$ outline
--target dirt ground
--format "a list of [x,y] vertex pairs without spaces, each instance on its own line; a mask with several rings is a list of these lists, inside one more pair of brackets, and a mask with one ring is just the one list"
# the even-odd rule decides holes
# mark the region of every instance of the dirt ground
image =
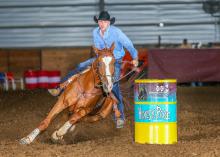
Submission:
[[[78,124],[77,129],[75,133],[69,134],[65,137],[66,144],[62,145],[54,144],[50,141],[50,136],[54,130],[61,126],[66,119],[65,112],[57,117],[45,132],[44,132],[37,138],[33,144],[25,146],[18,143],[18,140],[32,131],[46,115],[55,102],[57,98],[50,96],[45,89],[43,90],[7,92],[0,91],[0,157],[80,157],[86,156],[99,157],[140,157],[144,156],[157,157],[168,156],[172,157],[181,156],[192,157],[190,156],[211,157],[220,157],[220,86],[216,87],[178,87],[177,97],[178,103],[178,143],[173,145],[155,145],[134,143],[133,135],[134,129],[132,105],[126,112],[127,119],[125,127],[122,129],[115,129],[115,127],[111,116],[104,120],[92,124],[82,123]],[[129,97],[130,101],[133,106],[133,98]]]

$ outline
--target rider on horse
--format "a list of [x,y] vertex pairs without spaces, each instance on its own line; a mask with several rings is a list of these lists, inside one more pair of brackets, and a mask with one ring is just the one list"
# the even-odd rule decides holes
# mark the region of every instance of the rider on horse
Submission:
[[[99,17],[94,16],[94,21],[99,24],[98,25],[93,31],[93,36],[94,46],[100,49],[109,48],[111,47],[112,43],[115,43],[115,48],[113,52],[116,60],[115,65],[115,69],[114,80],[115,82],[112,90],[119,102],[118,105],[119,110],[121,114],[120,118],[116,122],[116,127],[118,128],[122,128],[124,124],[125,117],[124,112],[124,107],[122,97],[119,86],[119,82],[121,70],[122,57],[123,58],[125,54],[124,47],[128,50],[132,57],[133,58],[132,63],[135,66],[139,65],[138,64],[138,56],[137,51],[134,47],[130,39],[118,28],[112,25],[115,21],[114,17],[110,18],[110,16],[108,12],[107,11],[104,11],[100,12]],[[95,57],[93,57],[79,64],[76,69],[70,72],[63,78],[59,87],[49,91],[55,95],[59,95],[60,93],[67,85],[72,80],[71,78],[76,74],[88,68],[92,63],[95,59]]]

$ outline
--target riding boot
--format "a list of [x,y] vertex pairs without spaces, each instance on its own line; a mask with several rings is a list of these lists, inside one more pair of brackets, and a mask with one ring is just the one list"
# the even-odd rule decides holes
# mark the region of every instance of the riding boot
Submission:
[[116,120],[116,128],[119,129],[124,127],[124,125],[125,121],[122,119],[120,118]]
[[57,87],[52,89],[48,89],[48,91],[52,96],[56,96],[55,97],[60,95],[64,90],[64,89],[59,86]]

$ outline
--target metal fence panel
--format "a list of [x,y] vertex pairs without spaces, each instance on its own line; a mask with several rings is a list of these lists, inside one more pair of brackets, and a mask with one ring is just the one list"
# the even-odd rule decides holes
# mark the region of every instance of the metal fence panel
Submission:
[[[37,0],[0,0],[0,48],[23,47],[54,47],[77,46],[88,46],[92,45],[92,30],[96,25],[93,20],[93,16],[99,14],[99,0]],[[183,38],[188,38],[192,42],[198,42],[200,41],[204,43],[215,41],[220,41],[220,37],[218,27],[215,26],[216,19],[202,11],[202,0],[135,0],[126,0],[122,1],[114,0],[105,0],[105,8],[109,11],[111,15],[116,17],[116,21],[115,25],[122,29],[132,40],[136,44],[152,44],[157,43],[159,35],[162,39],[162,43],[180,43]],[[163,23],[164,27],[159,27],[159,23]]]

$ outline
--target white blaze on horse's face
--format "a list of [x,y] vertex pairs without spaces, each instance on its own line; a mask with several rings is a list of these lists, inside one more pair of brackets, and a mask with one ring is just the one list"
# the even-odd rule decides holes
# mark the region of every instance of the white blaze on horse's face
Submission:
[[110,66],[109,66],[113,58],[109,56],[105,56],[107,57],[103,57],[102,60],[104,62],[105,66],[105,74],[107,79],[108,85],[107,83],[107,88],[108,92],[111,92],[112,88],[113,88],[112,75],[110,71]]

